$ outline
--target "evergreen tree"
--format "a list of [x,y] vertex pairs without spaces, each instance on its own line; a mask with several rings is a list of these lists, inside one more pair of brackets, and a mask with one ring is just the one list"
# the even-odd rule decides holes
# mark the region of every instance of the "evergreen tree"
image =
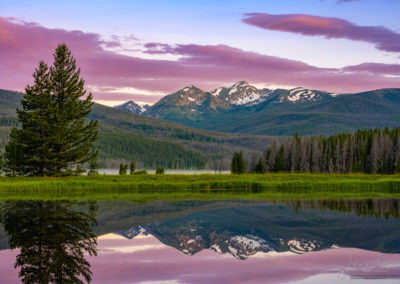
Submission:
[[238,174],[242,174],[245,173],[245,165],[243,157],[242,151],[240,151],[238,157]]
[[264,166],[261,158],[260,158],[257,163],[255,167],[255,173],[263,173],[264,171]]
[[[275,165],[276,171],[283,171],[284,169],[284,156],[285,148],[283,144],[282,144],[280,148],[279,147],[279,152],[276,158],[276,162]],[[261,164],[262,166],[262,163]]]
[[50,76],[52,96],[53,103],[51,113],[55,115],[52,120],[52,125],[54,132],[51,141],[50,146],[53,150],[51,158],[54,168],[54,174],[57,175],[68,173],[69,169],[72,164],[77,164],[86,162],[93,158],[92,156],[98,153],[92,150],[92,146],[98,135],[97,126],[97,121],[86,122],[85,118],[91,112],[91,108],[93,104],[91,92],[85,99],[81,99],[87,94],[84,85],[84,81],[80,76],[80,70],[76,66],[76,61],[68,48],[65,44],[60,44],[57,48],[54,54],[54,65],[50,69]]
[[76,63],[70,51],[65,44],[60,44],[54,54],[54,65],[49,69],[45,63],[41,62],[33,75],[35,84],[26,88],[21,104],[22,108],[17,110],[17,114],[21,127],[15,128],[11,131],[9,144],[6,146],[5,167],[8,175],[29,175],[33,176],[54,175],[66,175],[74,173],[73,166],[89,161],[96,152],[91,150],[93,143],[97,138],[97,121],[86,122],[85,118],[90,113],[92,104],[92,97],[90,93],[85,99],[81,98],[87,94],[84,88],[84,81],[80,76],[80,70],[76,68]]
[[119,175],[125,175],[127,174],[127,170],[128,166],[126,165],[120,164],[119,171]]
[[5,152],[3,157],[4,161],[3,160],[4,165],[3,170],[7,176],[12,176],[23,175],[25,172],[23,166],[24,157],[23,152],[22,145],[20,137],[20,131],[14,127],[11,131],[10,136],[10,140],[5,147]]
[[37,175],[41,176],[45,174],[45,166],[47,161],[49,149],[47,136],[49,138],[51,129],[49,125],[50,114],[48,109],[51,105],[50,86],[48,70],[48,66],[44,62],[40,62],[38,67],[33,74],[34,80],[34,85],[26,87],[24,96],[21,102],[22,109],[17,109],[17,114],[18,120],[21,124],[21,128],[14,127],[10,136],[10,141],[6,148],[6,166],[11,175]]
[[275,143],[265,151],[266,168],[265,171],[276,171],[315,172],[342,173],[357,172],[387,174],[393,174],[400,171],[400,136],[399,134],[400,128],[395,128],[391,130],[386,129],[364,130],[360,130],[352,134],[347,133],[334,135],[327,137],[322,136],[306,137],[301,138],[296,134],[292,139],[281,145],[278,155],[275,154],[277,147]]
[[396,163],[394,171],[395,174],[400,174],[400,158],[398,158],[396,162]]
[[236,151],[233,155],[232,161],[231,164],[231,173],[233,174],[237,174],[238,170],[238,154]]
[[157,167],[156,170],[155,174],[164,174],[164,168],[160,167]]
[[130,175],[133,175],[135,171],[135,165],[134,161],[131,161],[130,164]]
[[231,173],[234,174],[241,174],[245,172],[245,166],[242,152],[240,151],[239,153],[237,152],[234,153],[231,164]]

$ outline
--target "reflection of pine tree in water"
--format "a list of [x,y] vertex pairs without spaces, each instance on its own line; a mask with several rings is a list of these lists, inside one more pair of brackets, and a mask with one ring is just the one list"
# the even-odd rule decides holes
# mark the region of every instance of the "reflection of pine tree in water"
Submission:
[[9,201],[2,204],[1,209],[1,221],[9,238],[9,244],[12,249],[20,247],[20,253],[16,259],[15,268],[20,267],[19,275],[23,283],[83,283],[82,278],[90,283],[92,274],[89,263],[85,258],[85,253],[92,255],[97,255],[97,242],[91,226],[96,224],[95,214],[97,210],[96,202],[50,201]]

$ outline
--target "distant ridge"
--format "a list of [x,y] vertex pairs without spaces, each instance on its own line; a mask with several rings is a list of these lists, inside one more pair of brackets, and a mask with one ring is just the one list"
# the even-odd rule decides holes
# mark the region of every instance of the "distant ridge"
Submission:
[[[264,136],[242,135],[208,131],[193,128],[177,123],[134,114],[118,109],[94,103],[89,119],[95,119],[99,121],[99,138],[95,146],[99,149],[100,167],[117,168],[119,163],[134,160],[138,168],[144,167],[151,168],[158,166],[175,169],[216,169],[222,165],[224,169],[228,169],[230,160],[233,152],[240,150],[248,153],[249,157],[254,153],[260,155],[267,145],[271,143],[276,138]],[[20,101],[23,95],[22,93],[0,89],[0,151],[3,150],[12,126],[17,125],[16,108],[20,107]]]
[[358,129],[371,128],[396,127],[400,125],[400,88],[383,89],[351,94],[339,94],[299,87],[291,89],[279,89],[257,88],[244,81],[240,81],[227,88],[222,87],[209,91],[204,91],[192,85],[189,85],[174,93],[161,98],[157,103],[144,109],[135,107],[135,102],[127,102],[128,105],[132,105],[132,112],[146,116],[178,122],[193,127],[210,130],[263,135],[292,135],[296,133],[303,135],[331,134],[341,132],[352,132]]
[[129,101],[125,103],[117,106],[115,106],[115,108],[126,111],[132,113],[137,114],[141,114],[145,112],[149,107],[149,105],[148,104],[144,105],[139,105],[132,101]]

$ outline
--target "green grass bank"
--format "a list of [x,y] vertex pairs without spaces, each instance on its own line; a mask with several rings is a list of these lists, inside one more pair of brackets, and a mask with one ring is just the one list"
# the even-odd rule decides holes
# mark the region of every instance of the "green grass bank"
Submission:
[[333,174],[308,174],[279,173],[275,174],[213,175],[155,175],[97,176],[93,177],[83,176],[56,178],[46,177],[42,178],[20,177],[16,178],[6,177],[0,177],[0,199],[16,198],[27,199],[43,198],[89,199],[103,200],[112,199],[142,201],[157,200],[198,199],[268,199],[272,200],[293,199],[331,198],[400,197],[400,175]]

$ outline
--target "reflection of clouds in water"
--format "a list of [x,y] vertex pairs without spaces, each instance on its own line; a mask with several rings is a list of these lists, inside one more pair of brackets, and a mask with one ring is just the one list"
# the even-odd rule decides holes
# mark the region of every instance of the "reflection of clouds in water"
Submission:
[[[398,270],[400,266],[400,256],[395,254],[384,254],[365,250],[349,248],[338,248],[306,253],[301,255],[281,253],[272,254],[259,252],[245,260],[239,260],[228,254],[221,254],[210,249],[205,249],[191,256],[187,255],[176,249],[160,243],[154,236],[149,236],[130,239],[115,237],[98,239],[100,253],[98,257],[91,259],[95,283],[108,283],[105,279],[113,280],[117,282],[136,282],[147,281],[151,282],[174,281],[181,283],[276,283],[298,281],[302,283],[324,283],[319,281],[326,280],[325,283],[334,283],[340,279],[346,282],[355,283],[363,283],[350,278],[350,276],[365,271],[365,264],[377,263],[378,257],[380,266],[375,268],[388,268],[389,266]],[[103,255],[101,251],[106,247],[109,251],[113,246],[117,247],[112,254]],[[109,266],[114,262],[118,272],[110,275],[110,271],[114,271],[114,266]],[[141,249],[135,250],[129,249],[135,246]],[[120,252],[124,248],[131,251]],[[351,268],[351,274],[345,268]],[[155,250],[153,246],[160,246]]]
[[167,247],[151,235],[139,235],[134,238],[135,242],[125,242],[127,239],[120,235],[111,233],[103,236],[99,236],[97,240],[102,243],[102,247],[99,253],[103,255],[108,254],[128,254],[143,251],[159,250]]

